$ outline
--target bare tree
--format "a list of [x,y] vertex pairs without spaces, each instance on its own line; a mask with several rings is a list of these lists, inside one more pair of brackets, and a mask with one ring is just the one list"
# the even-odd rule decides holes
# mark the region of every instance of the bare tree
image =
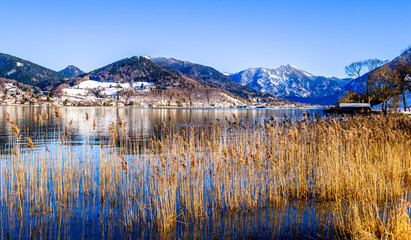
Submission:
[[208,88],[204,90],[204,94],[206,98],[208,104],[211,105],[211,100],[213,92],[213,90],[209,88]]
[[370,94],[370,86],[372,83],[372,77],[373,71],[380,67],[385,63],[388,61],[383,61],[379,59],[368,59],[363,61],[363,66],[367,67],[368,73],[367,79],[361,82],[366,91],[365,94],[367,102],[370,103],[372,99],[371,95]]
[[366,84],[361,79],[361,75],[363,74],[364,66],[365,66],[363,61],[360,61],[352,63],[344,68],[347,75],[353,78],[358,78],[359,83],[365,88],[363,89],[367,89]]
[[389,100],[393,97],[398,94],[399,90],[399,75],[398,71],[394,69],[388,64],[387,64],[376,70],[372,72],[371,77],[372,80],[371,85],[371,90],[373,94],[377,101],[381,101],[383,105],[382,109],[383,109],[384,113],[387,113],[388,104],[388,100]]
[[62,84],[60,84],[53,89],[52,93],[55,94],[61,94],[63,89],[66,88],[70,87],[69,86],[68,84],[64,83]]
[[402,54],[397,61],[394,62],[394,66],[393,67],[398,71],[399,79],[399,90],[401,95],[402,95],[404,105],[404,109],[406,112],[407,108],[407,104],[405,94],[406,92],[411,91],[411,47],[407,48],[409,49],[404,50]]

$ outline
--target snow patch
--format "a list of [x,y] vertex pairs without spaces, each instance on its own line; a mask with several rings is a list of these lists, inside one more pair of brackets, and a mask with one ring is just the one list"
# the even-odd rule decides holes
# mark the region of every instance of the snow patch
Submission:
[[[86,96],[93,91],[100,91],[101,94],[111,96],[116,95],[118,92],[123,90],[132,89],[131,83],[102,82],[93,80],[88,80],[82,82],[79,84],[70,88],[63,89],[63,94],[70,96]],[[142,92],[149,91],[148,87],[149,89],[155,85],[150,82],[135,82],[133,86],[134,89],[142,91]]]
[[62,90],[63,94],[74,97],[77,96],[87,96],[88,94],[88,90],[82,89],[70,89],[66,88]]
[[235,104],[236,105],[243,105],[244,103],[237,99],[233,98],[230,96],[224,93],[220,93],[220,95],[224,97],[225,99],[226,97],[226,100],[231,102]]
[[15,69],[10,70],[12,71],[7,72],[8,77],[9,76],[17,72],[17,70]]

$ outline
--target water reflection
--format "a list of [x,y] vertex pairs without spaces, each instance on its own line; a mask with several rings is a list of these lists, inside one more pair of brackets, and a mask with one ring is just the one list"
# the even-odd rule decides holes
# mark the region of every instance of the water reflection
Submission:
[[[98,144],[99,137],[107,137],[110,135],[109,126],[121,119],[127,126],[127,136],[139,136],[143,139],[147,139],[157,134],[155,126],[160,126],[164,121],[169,126],[176,128],[185,127],[191,121],[193,125],[201,126],[206,119],[208,123],[225,120],[234,121],[233,113],[242,121],[247,118],[252,124],[261,123],[268,119],[273,118],[281,120],[285,118],[290,118],[301,119],[306,112],[310,116],[313,114],[321,114],[321,109],[205,109],[139,108],[71,107],[66,107],[60,108],[61,117],[56,119],[53,107],[23,106],[1,106],[0,123],[0,147],[8,143],[12,134],[10,127],[6,119],[9,113],[11,121],[15,122],[23,132],[29,132],[36,135],[42,135],[43,139],[47,139],[52,141],[58,139],[55,133],[70,127],[71,122],[70,132],[74,142],[81,143],[86,140]],[[50,118],[42,125],[34,120],[34,116],[39,114],[43,116],[47,113]]]

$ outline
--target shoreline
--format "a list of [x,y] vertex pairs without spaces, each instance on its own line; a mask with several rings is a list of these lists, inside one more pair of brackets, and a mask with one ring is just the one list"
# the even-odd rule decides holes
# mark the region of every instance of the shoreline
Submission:
[[238,108],[222,107],[176,107],[160,106],[156,107],[132,106],[73,106],[55,105],[51,104],[43,105],[18,104],[1,104],[0,106],[11,106],[34,107],[57,107],[62,108],[60,107],[77,108],[124,108],[147,109],[201,109],[214,110],[212,109],[219,110],[277,110],[288,109],[286,110],[293,109],[326,109],[327,107],[328,106],[316,107],[263,107],[265,108],[257,107]]

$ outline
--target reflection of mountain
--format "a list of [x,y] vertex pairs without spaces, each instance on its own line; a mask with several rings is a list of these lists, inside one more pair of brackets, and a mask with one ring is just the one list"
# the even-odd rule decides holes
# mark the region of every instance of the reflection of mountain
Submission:
[[[262,110],[238,109],[173,109],[167,108],[163,109],[159,108],[108,108],[68,107],[60,108],[60,118],[56,119],[53,107],[7,106],[0,106],[1,111],[5,114],[0,115],[0,146],[4,146],[9,143],[12,135],[10,124],[5,120],[8,112],[10,115],[11,121],[15,122],[21,130],[22,138],[22,143],[25,147],[25,139],[27,130],[34,143],[43,145],[47,142],[56,142],[58,137],[57,134],[63,132],[66,128],[71,137],[72,145],[82,144],[87,141],[91,144],[98,144],[99,136],[106,140],[112,137],[108,127],[114,122],[118,130],[123,134],[118,125],[118,115],[126,125],[126,134],[132,138],[136,136],[145,139],[149,139],[154,135],[159,136],[154,125],[157,125],[161,131],[162,122],[172,126],[175,130],[189,126],[191,118],[194,127],[203,126],[210,123],[216,123],[218,118],[224,125],[226,117],[230,122],[234,121],[233,112],[241,119],[248,118],[251,124],[260,123],[272,117],[279,119],[284,118],[286,114],[289,117],[301,118],[303,113],[307,111],[317,112],[314,110],[286,109],[278,110],[274,110],[266,109]],[[38,122],[34,122],[34,115],[40,114],[44,117],[46,111],[49,116],[49,120],[42,125]],[[34,133],[41,139],[36,141]],[[88,114],[90,120],[86,121],[86,113]],[[69,126],[70,120],[73,120],[71,128]],[[93,129],[94,119],[97,127]]]

